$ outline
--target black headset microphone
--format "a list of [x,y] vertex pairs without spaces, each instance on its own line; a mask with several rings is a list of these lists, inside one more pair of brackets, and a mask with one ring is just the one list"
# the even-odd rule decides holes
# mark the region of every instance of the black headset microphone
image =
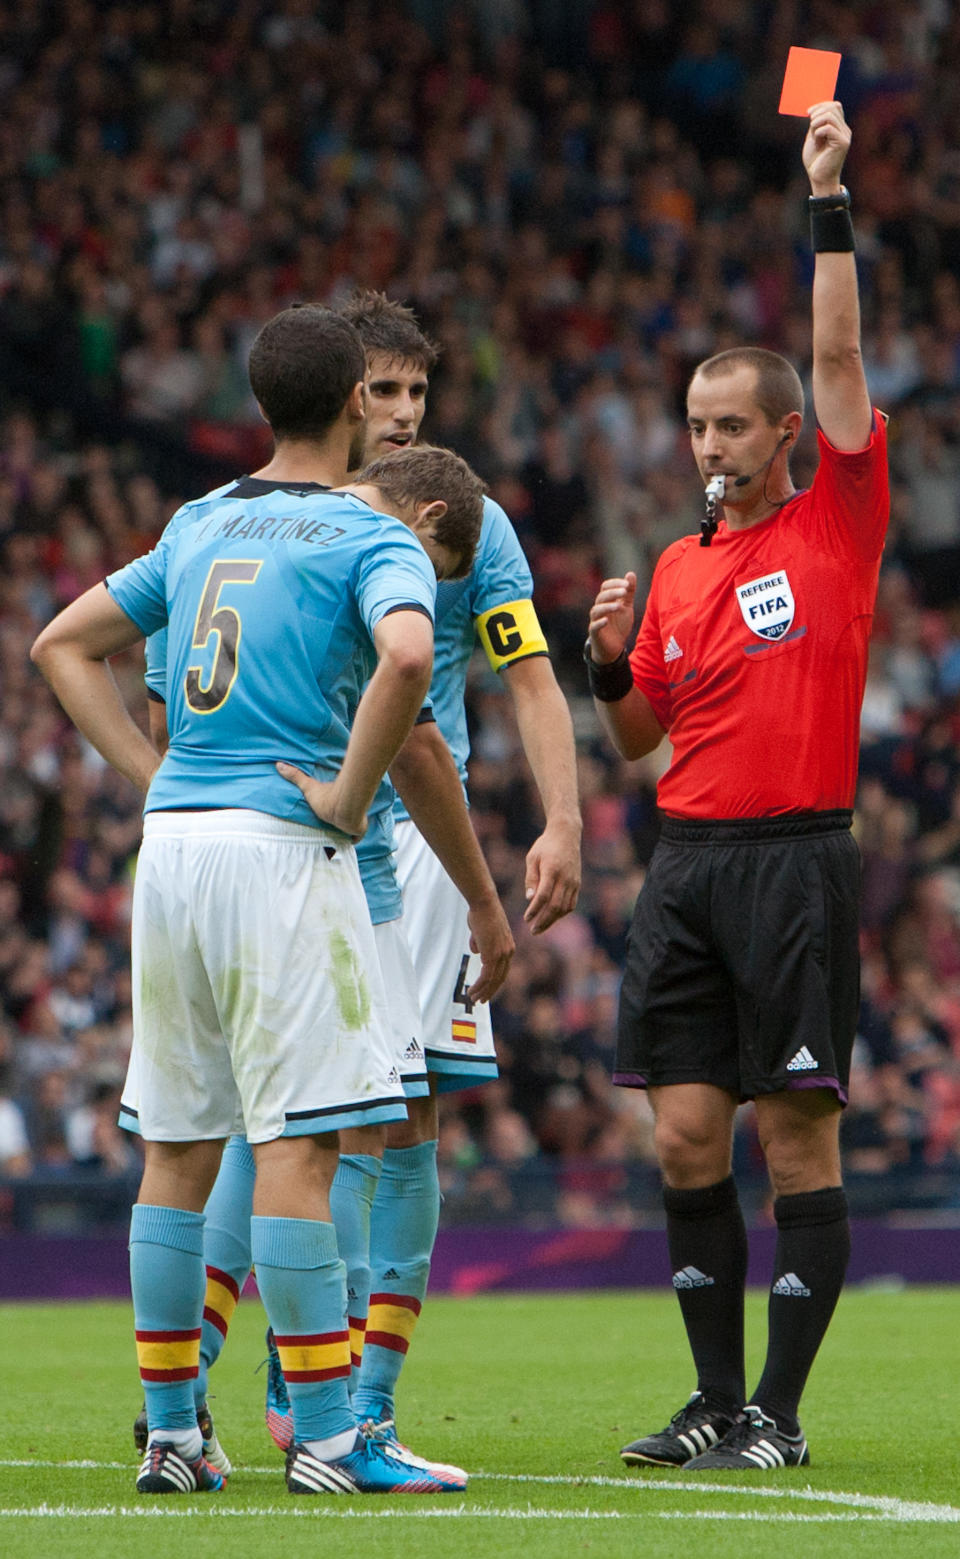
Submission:
[[[701,524],[700,546],[705,547],[710,546],[719,522],[719,510],[721,505],[725,480],[724,476],[714,476],[708,484],[706,490],[706,499],[707,513]],[[741,488],[747,485],[770,467],[782,447],[793,440],[794,434],[789,430],[781,436],[770,456],[754,472],[735,478],[733,484],[734,488]]]
[[760,474],[770,467],[782,447],[793,439],[793,432],[787,431],[780,438],[772,453],[764,463],[752,473],[747,475],[742,475],[736,478],[733,485],[738,488],[748,485]]

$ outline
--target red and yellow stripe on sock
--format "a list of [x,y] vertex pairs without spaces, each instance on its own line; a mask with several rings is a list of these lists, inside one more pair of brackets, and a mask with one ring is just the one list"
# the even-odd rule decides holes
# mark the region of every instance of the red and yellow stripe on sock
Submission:
[[354,1317],[348,1315],[348,1319],[351,1365],[354,1370],[359,1369],[361,1365],[366,1333],[367,1317]]
[[401,1354],[406,1353],[422,1307],[422,1302],[415,1297],[389,1293],[375,1293],[371,1295],[366,1331],[366,1343],[390,1349]]
[[188,1330],[166,1331],[137,1329],[135,1334],[139,1369],[142,1381],[160,1384],[166,1384],[196,1378],[198,1373],[201,1328]]
[[239,1298],[239,1287],[230,1275],[217,1268],[207,1265],[206,1270],[206,1289],[203,1314],[203,1320],[214,1326],[225,1338]]
[[305,1384],[340,1378],[349,1378],[351,1366],[349,1333],[345,1330],[331,1333],[281,1336],[275,1333],[275,1341],[280,1357],[284,1377],[288,1385]]

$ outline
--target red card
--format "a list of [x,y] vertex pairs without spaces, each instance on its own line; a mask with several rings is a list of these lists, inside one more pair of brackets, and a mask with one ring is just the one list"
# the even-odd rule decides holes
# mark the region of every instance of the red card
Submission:
[[806,118],[812,105],[821,102],[834,100],[841,57],[840,53],[792,46],[789,51],[779,107],[779,114]]

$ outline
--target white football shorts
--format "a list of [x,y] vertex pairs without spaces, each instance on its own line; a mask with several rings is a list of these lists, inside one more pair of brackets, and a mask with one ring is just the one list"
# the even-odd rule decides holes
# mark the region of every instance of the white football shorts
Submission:
[[394,1043],[394,1058],[407,1097],[424,1097],[430,1092],[423,1043],[423,1026],[418,995],[416,974],[404,931],[402,918],[392,920],[376,924],[373,928],[386,998],[389,1024]]
[[353,848],[325,831],[250,810],[222,809],[198,812],[152,812],[145,819],[133,900],[132,931],[134,1043],[120,1117],[149,1141],[205,1141],[244,1132],[252,1143],[406,1118],[376,946]]
[[489,1005],[470,1003],[465,993],[481,968],[479,956],[471,953],[466,902],[412,822],[405,820],[395,824],[397,872],[403,896],[403,926],[416,973],[423,1024],[423,1038],[428,1072],[435,1074],[438,1092],[457,1091],[493,1079],[498,1075]]

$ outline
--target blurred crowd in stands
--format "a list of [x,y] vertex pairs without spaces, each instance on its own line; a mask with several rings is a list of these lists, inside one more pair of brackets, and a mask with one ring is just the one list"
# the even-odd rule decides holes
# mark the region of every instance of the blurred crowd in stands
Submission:
[[[948,0],[806,0],[474,0],[137,0],[0,0],[0,898],[0,1222],[11,1217],[11,1185],[137,1176],[138,1148],[115,1124],[130,1034],[129,919],[139,800],[72,732],[26,658],[31,638],[57,608],[152,543],[178,502],[261,462],[267,449],[245,376],[248,347],[260,324],[292,300],[342,301],[355,286],[383,288],[411,304],[442,347],[423,432],[470,458],[515,522],[534,571],[537,607],[574,714],[580,750],[586,875],[579,910],[536,941],[522,932],[524,851],[538,831],[538,810],[507,699],[483,664],[471,676],[471,797],[478,831],[517,928],[518,954],[496,1010],[501,1081],[444,1102],[440,1159],[447,1218],[631,1224],[655,1218],[650,1117],[643,1095],[610,1086],[618,979],[632,907],[657,834],[654,782],[664,755],[627,766],[601,742],[579,661],[589,604],[602,577],[636,568],[644,585],[663,546],[698,526],[703,501],[682,427],[685,382],[699,358],[737,342],[784,351],[809,379],[811,262],[800,156],[804,125],[775,111],[789,44],[841,51],[839,93],[855,131],[847,170],[857,231],[866,369],[874,401],[890,415],[893,504],[863,717],[863,762],[856,825],[864,862],[862,1019],[843,1134],[854,1208],[960,1206],[960,15]],[[142,659],[131,653],[115,666],[131,707],[143,714]],[[812,416],[792,464],[797,486],[807,485],[815,458]],[[750,1110],[744,1110],[738,1169],[757,1174]]]

